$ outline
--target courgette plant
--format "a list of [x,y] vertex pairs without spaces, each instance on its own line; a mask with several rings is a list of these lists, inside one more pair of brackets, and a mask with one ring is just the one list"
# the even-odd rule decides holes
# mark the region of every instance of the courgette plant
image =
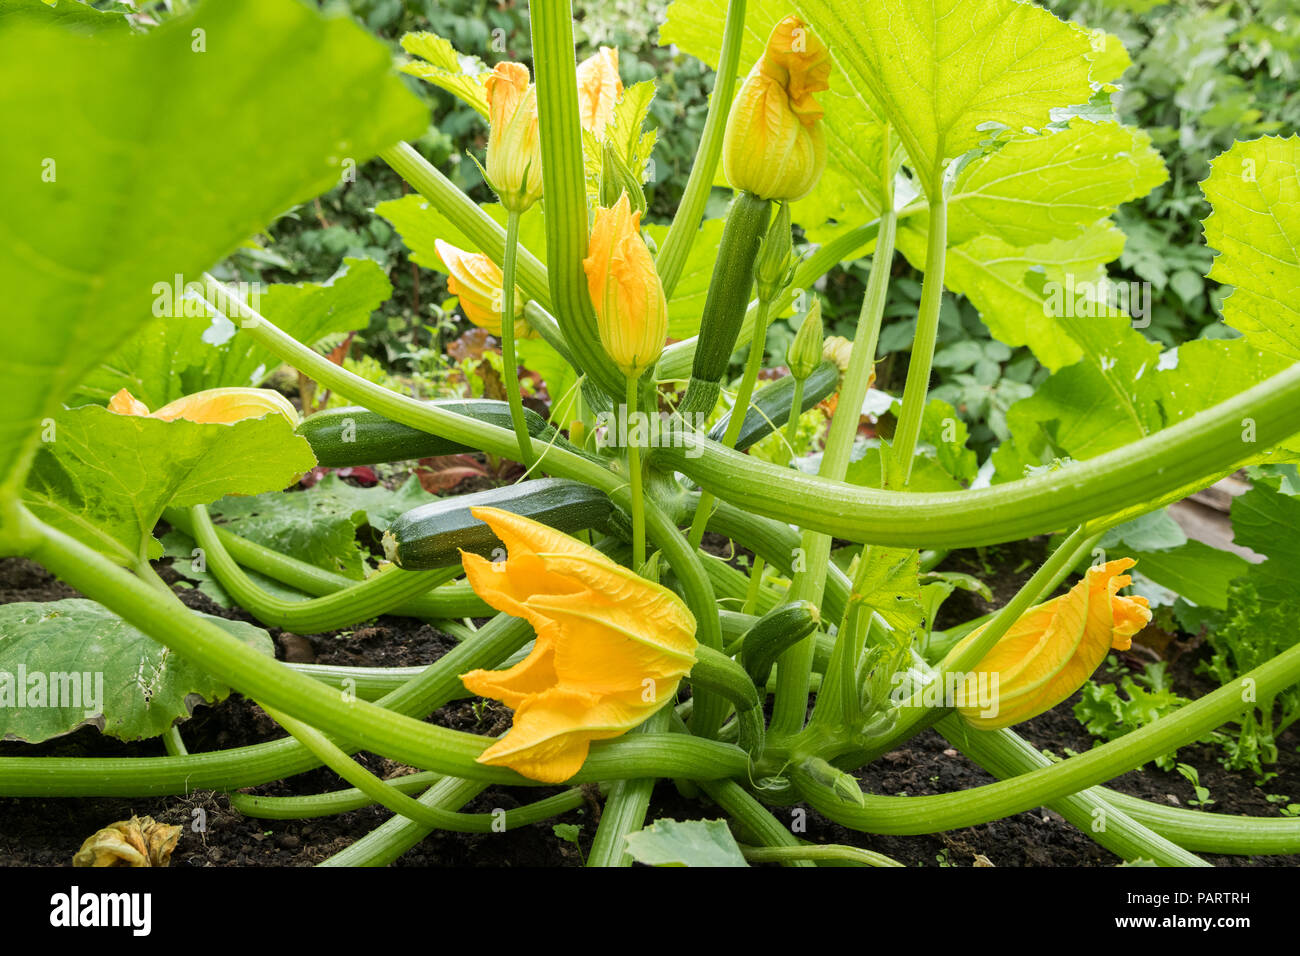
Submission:
[[[856,849],[808,846],[782,822],[797,802],[864,833],[922,834],[969,826],[1047,804],[1122,859],[1201,866],[1197,852],[1248,854],[1300,851],[1300,820],[1229,817],[1145,802],[1104,788],[1103,782],[1204,735],[1300,680],[1300,647],[1290,647],[1233,682],[1091,752],[1050,763],[1009,726],[1060,701],[1150,617],[1143,600],[1119,595],[1130,560],[1097,561],[1063,598],[1044,600],[1091,559],[1100,536],[1251,463],[1297,461],[1300,403],[1299,139],[1267,137],[1232,146],[1205,183],[1215,278],[1234,287],[1222,316],[1241,338],[1183,345],[1174,364],[1093,294],[1054,314],[1063,282],[1100,277],[1123,243],[1109,216],[1166,175],[1145,134],[1115,121],[1108,99],[1128,59],[1114,37],[1088,32],[1026,2],[988,0],[676,0],[661,37],[717,67],[716,88],[680,209],[651,256],[638,223],[653,137],[641,128],[653,88],[575,65],[573,22],[566,0],[530,3],[532,64],[478,73],[434,34],[407,37],[408,71],[457,94],[492,123],[485,175],[502,204],[478,206],[410,146],[430,120],[394,74],[387,52],[354,25],[288,0],[212,0],[149,31],[86,7],[56,22],[33,0],[0,25],[0,99],[8,126],[0,180],[15,187],[0,209],[1,271],[8,293],[0,430],[0,553],[34,559],[93,601],[9,611],[10,638],[114,627],[108,653],[157,642],[186,663],[210,699],[234,689],[260,703],[292,736],[223,752],[189,753],[163,704],[191,689],[167,682],[150,727],[105,711],[102,723],[127,735],[164,735],[169,755],[151,758],[0,757],[0,795],[139,796],[222,789],[243,813],[274,817],[321,815],[379,802],[396,816],[329,862],[387,863],[434,829],[487,832],[542,821],[579,805],[590,782],[606,794],[590,865],[628,865],[657,780],[718,806],[763,860],[891,863]],[[495,318],[508,361],[525,339],[571,369],[573,418],[549,423],[523,410],[516,381],[506,402],[422,402],[350,373],[310,347],[337,324],[350,329],[390,292],[375,264],[349,259],[331,283],[241,290],[207,272],[286,208],[317,195],[377,155],[416,192],[382,208],[424,264],[448,269],[433,240],[474,249],[497,267]],[[281,490],[316,464],[352,465],[469,450],[517,459],[530,469],[516,486],[421,505],[388,522],[385,544],[394,564],[362,581],[216,526],[207,507],[221,497]],[[266,653],[266,632],[191,613],[151,569],[163,514],[236,601],[264,623],[317,633],[392,612],[443,622],[464,641],[435,664],[412,671],[281,664]],[[967,294],[1001,342],[1028,346],[1052,374],[983,487],[974,488],[956,418],[927,395],[943,291]],[[944,632],[933,628],[935,552],[1057,532],[1061,541],[1018,593],[990,618]],[[925,270],[910,364],[893,439],[855,447],[896,255]],[[871,270],[851,347],[822,351],[815,313],[787,357],[795,376],[755,391],[769,322],[809,305],[813,284],[839,263],[870,254]],[[931,726],[1002,781],[960,792],[918,797],[864,794],[852,772]],[[355,403],[294,424],[279,408],[213,417],[161,411],[184,394],[249,382],[279,361]],[[817,472],[760,461],[743,450],[833,394],[837,402]],[[455,731],[422,719],[472,688],[512,703],[521,744]],[[275,800],[238,792],[324,763],[353,789]],[[537,786],[563,780],[570,789],[497,816],[460,810],[488,785]],[[735,350],[749,346],[745,369],[726,422],[706,431]],[[756,555],[748,576],[698,548],[710,528]],[[720,166],[736,193],[721,229],[700,223]],[[681,397],[659,436],[609,423]],[[382,782],[349,756],[366,749],[421,771]],[[831,560],[832,535],[860,548],[847,572]],[[793,222],[814,245],[800,258],[790,248]],[[139,402],[102,403],[127,385]],[[598,443],[602,423],[625,440]],[[83,653],[61,669],[92,669]],[[490,616],[474,631],[453,622]]]

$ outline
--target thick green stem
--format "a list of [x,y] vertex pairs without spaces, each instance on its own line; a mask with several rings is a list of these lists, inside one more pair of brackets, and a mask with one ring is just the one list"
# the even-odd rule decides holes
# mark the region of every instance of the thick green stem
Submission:
[[250,579],[223,547],[204,505],[194,505],[190,512],[191,526],[198,544],[204,550],[209,568],[220,583],[241,605],[264,623],[310,634],[333,630],[373,618],[403,604],[439,585],[450,581],[460,573],[458,568],[413,572],[391,567],[381,570],[365,581],[326,596],[303,601],[289,601],[267,592]]
[[533,465],[531,437],[524,417],[515,345],[514,310],[515,277],[520,213],[513,210],[508,212],[503,273],[501,320],[501,339],[505,386],[513,427],[518,440],[519,461],[528,469]]
[[[320,863],[321,867],[380,867],[392,863],[425,838],[433,829],[398,814],[350,846]],[[444,811],[455,811],[473,799],[487,787],[483,782],[453,778],[447,778],[437,782],[417,800],[424,805]]]
[[[635,438],[629,438],[627,445],[627,450],[633,530],[632,555],[633,568],[640,569],[645,561],[645,504],[643,490],[643,475],[640,446]],[[627,432],[631,435],[635,430],[631,427],[637,408],[639,387],[637,377],[629,376],[626,382],[625,414],[629,425]]]
[[787,463],[793,456],[797,438],[800,421],[802,414],[802,401],[804,385],[803,379],[796,379],[792,399],[790,416],[787,422],[785,435],[786,445],[784,458]]
[[[769,303],[760,299],[755,328],[745,369],[735,398],[721,443],[728,448],[734,447],[748,411],[758,374],[762,367],[765,348]],[[691,547],[699,547],[716,498],[710,492],[701,492],[688,537]],[[796,384],[796,403],[800,398],[801,382]]]
[[[861,417],[861,409],[870,385],[894,252],[896,218],[888,207],[881,217],[878,238],[849,361],[828,435],[818,478],[828,483],[843,484]],[[793,736],[803,727],[807,707],[814,643],[809,637],[783,654],[778,663],[777,687],[770,730],[774,737]],[[830,558],[831,534],[821,532],[796,519],[804,529],[801,543],[803,568],[794,575],[789,600],[807,600],[820,607]],[[782,467],[782,475],[791,474],[790,470]]]
[[529,7],[542,160],[548,269],[553,314],[558,315],[572,354],[592,382],[613,398],[622,394],[623,376],[602,348],[583,266],[587,250],[589,228],[574,48],[572,8],[569,0],[531,0]]
[[860,848],[836,844],[824,845],[803,845],[791,847],[758,847],[742,845],[741,850],[747,861],[787,863],[794,860],[803,860],[831,865],[885,867],[904,867],[902,863],[882,854]]
[[[234,534],[224,528],[214,527],[215,534],[223,549],[240,565],[308,594],[322,597],[355,587],[358,582],[281,553]],[[495,611],[475,594],[466,581],[459,581],[442,585],[397,607],[388,609],[387,613],[436,620],[490,616]],[[194,525],[187,509],[169,508],[164,511],[164,518],[173,527],[194,538]]]
[[[771,812],[733,780],[701,782],[701,786],[709,796],[716,803],[749,834],[749,838],[758,840],[770,847],[801,848],[799,840],[773,816]],[[782,860],[783,865],[790,866],[807,867],[816,865],[803,855]]]
[[941,193],[931,199],[926,266],[915,334],[912,346],[901,411],[899,416],[892,447],[894,461],[900,470],[901,484],[905,488],[910,478],[913,459],[927,398],[942,299],[947,245],[947,202]]
[[[207,620],[193,614],[172,595],[163,594],[75,540],[24,513],[39,541],[28,554],[69,584],[247,696],[260,700],[341,740],[427,770],[489,782],[537,785],[515,772],[478,763],[476,759],[492,740],[431,725],[357,699],[350,699],[256,651]],[[707,778],[716,775],[740,775],[747,770],[747,756],[737,748],[700,739],[671,735],[666,740],[639,734],[639,739],[626,738],[596,744],[574,782],[660,775]]]
[[727,116],[733,99],[744,32],[746,0],[729,0],[716,75],[703,131],[681,200],[668,233],[656,257],[656,266],[666,296],[671,298],[697,234],[714,181],[716,169],[721,153]]
[[819,811],[851,828],[880,833],[919,834],[976,825],[1026,810],[1106,781],[1200,737],[1254,707],[1246,698],[1248,689],[1260,697],[1274,695],[1300,680],[1300,645],[1295,646],[1232,682],[1167,716],[1093,750],[1001,782],[945,795],[916,797],[865,796],[861,805],[844,802],[832,789],[795,767],[791,777],[802,795]]
[[[1047,804],[1074,826],[1123,860],[1149,859],[1161,866],[1209,866],[1203,860],[1133,819],[1110,802],[1102,788],[1094,787],[1060,798]],[[1014,735],[973,730],[951,714],[939,722],[937,728],[951,744],[999,778],[1004,779],[1051,765],[1051,761],[1030,745]]]
[[[589,867],[630,867],[634,861],[626,849],[626,836],[641,829],[644,825],[646,814],[656,781],[650,777],[642,779],[619,781],[613,784],[602,809],[600,822],[585,864]],[[672,705],[665,705],[634,732],[664,733],[671,725]]]

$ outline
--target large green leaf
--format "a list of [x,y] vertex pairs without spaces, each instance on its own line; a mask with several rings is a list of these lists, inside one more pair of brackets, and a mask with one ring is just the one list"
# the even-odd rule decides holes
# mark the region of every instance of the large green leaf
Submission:
[[1223,305],[1224,322],[1244,332],[1254,347],[1278,353],[1293,361],[1300,359],[1300,135],[1287,138],[1269,137],[1238,143],[1211,162],[1211,176],[1201,185],[1214,210],[1204,223],[1206,244],[1219,251],[1208,277],[1235,287]]
[[1300,538],[1296,532],[1300,525],[1300,499],[1283,493],[1265,482],[1258,480],[1252,489],[1234,499],[1231,508],[1234,543],[1266,556],[1268,560],[1249,568],[1247,576],[1262,601],[1277,603],[1293,600],[1300,594]]
[[28,21],[4,25],[0,34],[0,114],[5,115],[5,147],[0,152],[0,180],[9,186],[0,209],[0,283],[8,290],[6,308],[14,316],[0,361],[8,396],[0,410],[0,503],[14,501],[35,453],[42,419],[52,416],[85,374],[150,319],[154,285],[180,275],[192,280],[280,212],[331,187],[346,170],[403,137],[419,136],[428,126],[420,104],[391,73],[391,55],[346,17],[326,18],[296,0],[209,0],[192,15],[174,19],[145,35],[83,37]]
[[7,0],[0,8],[0,30],[23,21],[28,21],[40,24],[55,24],[72,32],[88,35],[102,33],[128,33],[131,26],[122,12],[100,11],[78,0]]
[[161,547],[151,534],[166,506],[182,507],[215,501],[228,494],[251,495],[287,486],[316,464],[309,446],[278,413],[233,424],[199,424],[181,419],[168,422],[150,418],[117,414],[99,406],[84,406],[57,414],[47,442],[40,446],[29,476],[23,500],[36,516],[124,566],[161,555]]
[[490,71],[478,59],[465,57],[456,50],[448,40],[430,31],[405,34],[401,40],[402,49],[420,59],[403,64],[402,71],[448,91],[470,106],[486,119],[489,115],[485,83]]
[[[1096,301],[1107,263],[1117,258],[1123,249],[1125,235],[1107,219],[1093,224],[1076,237],[1020,248],[994,236],[977,236],[948,248],[944,283],[950,291],[965,294],[976,306],[994,338],[1011,346],[1028,345],[1043,365],[1055,370],[1078,360],[1084,353],[1061,325],[1061,318],[1077,313],[1076,305],[1086,305],[1093,314],[1105,303]],[[924,266],[926,242],[924,231],[908,221],[898,231],[898,248],[918,269]],[[1090,291],[1074,295],[1075,289]],[[1068,301],[1070,309],[1058,307]]]
[[[47,603],[12,603],[0,607],[0,709],[5,714],[3,738],[38,743],[91,723],[110,736],[129,741],[160,736],[178,720],[188,717],[197,703],[221,701],[231,689],[95,602],[78,598]],[[274,647],[266,631],[250,624],[206,615],[201,616],[261,653],[272,657]]]
[[1112,214],[1120,204],[1148,193],[1168,178],[1161,158],[1143,131],[1113,123],[1093,123],[1075,118],[1068,128],[1039,134],[1019,134],[997,150],[966,165],[958,175],[949,202],[948,237],[951,245],[979,236],[995,236],[1012,245],[1024,247],[1079,235],[1086,227]]
[[853,90],[866,95],[873,113],[888,120],[898,132],[926,194],[936,197],[945,160],[960,156],[987,139],[990,124],[1018,130],[1047,126],[1052,109],[1086,102],[1093,93],[1089,82],[1091,45],[1089,34],[1077,25],[1066,23],[1040,7],[1015,0],[886,0],[864,3],[859,0],[796,0],[795,6],[827,42],[836,65]]
[[[128,340],[110,359],[91,371],[75,393],[78,399],[103,403],[123,387],[153,410],[181,396],[208,388],[258,385],[280,360],[246,336],[239,336],[235,327],[224,315],[213,319],[205,308],[202,315],[155,319]],[[257,309],[293,338],[310,345],[330,335],[366,328],[371,313],[391,295],[392,287],[380,266],[374,260],[347,258],[337,273],[324,283],[275,284],[259,289]],[[175,301],[174,291],[167,294]]]

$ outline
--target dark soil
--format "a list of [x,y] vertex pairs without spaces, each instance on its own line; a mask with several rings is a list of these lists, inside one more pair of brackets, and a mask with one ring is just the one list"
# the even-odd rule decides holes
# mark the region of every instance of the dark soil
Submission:
[[[0,866],[66,866],[84,839],[101,827],[136,814],[185,827],[172,866],[300,866],[317,864],[384,822],[390,812],[374,807],[330,817],[296,821],[257,820],[232,811],[224,794],[201,790],[182,797],[127,799],[64,799],[0,798]],[[1051,811],[1042,808],[982,826],[928,836],[896,837],[855,833],[801,808],[776,808],[780,819],[805,818],[804,839],[855,845],[881,852],[912,866],[1109,866],[1121,862]],[[577,824],[584,854],[595,831],[593,807],[588,806],[543,823],[501,834],[472,835],[435,832],[406,854],[397,866],[534,866],[581,865],[580,849],[554,835],[552,823]],[[281,659],[372,666],[426,665],[446,652],[455,641],[428,625],[410,619],[383,617],[345,633],[304,637],[270,628]],[[994,780],[929,730],[904,747],[877,760],[858,774],[865,792],[888,795],[942,793],[979,786]],[[1224,771],[1212,745],[1184,747],[1178,759],[1197,768],[1214,801],[1213,812],[1277,817],[1265,794],[1284,794],[1300,802],[1300,736],[1293,727],[1279,741],[1278,775],[1261,788],[1248,773]],[[284,733],[254,704],[235,694],[219,705],[199,707],[181,731],[191,753],[222,749],[274,739]],[[1013,594],[1045,552],[1039,540],[984,553],[960,552],[949,557],[943,568],[977,573],[991,583],[998,602]],[[159,741],[122,743],[88,728],[41,745],[0,742],[0,756],[157,756],[164,752]],[[1073,700],[1017,728],[1029,741],[1058,755],[1090,749],[1094,741],[1072,716]],[[0,602],[57,600],[78,595],[28,561],[0,560]],[[1154,801],[1184,806],[1195,794],[1182,775],[1149,766],[1111,781],[1111,787]],[[431,718],[436,723],[482,734],[498,734],[508,726],[509,712],[496,703],[476,709],[470,700],[450,703]],[[1192,698],[1213,688],[1194,671],[1202,652],[1190,639],[1165,649],[1177,691]],[[681,797],[670,781],[657,787],[648,818],[717,818],[719,809]],[[318,769],[247,792],[278,796],[335,790],[346,786],[332,771]],[[513,807],[556,791],[535,789],[489,789],[464,809],[481,812]],[[941,626],[991,610],[980,598],[956,592]],[[193,609],[251,621],[242,611],[222,609],[196,589],[177,587],[183,601]],[[385,758],[363,753],[357,759],[381,778],[410,772]],[[1300,856],[1206,859],[1228,865],[1297,865]],[[715,554],[732,555],[724,539],[708,542]],[[172,582],[177,577],[165,564],[159,570]],[[1127,661],[1140,669],[1140,658],[1130,654]],[[1116,679],[1101,669],[1097,679]]]

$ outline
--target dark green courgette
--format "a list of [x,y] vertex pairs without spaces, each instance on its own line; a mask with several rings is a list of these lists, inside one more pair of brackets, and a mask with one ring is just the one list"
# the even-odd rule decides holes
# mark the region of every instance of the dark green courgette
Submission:
[[729,209],[704,307],[701,327],[698,335],[690,382],[679,408],[682,413],[710,413],[716,404],[720,391],[719,381],[726,372],[748,306],[753,285],[755,260],[767,231],[772,202],[743,191],[737,195]]
[[[458,442],[392,421],[378,413],[362,407],[345,407],[320,412],[306,418],[297,428],[297,433],[307,439],[320,465],[328,467],[347,467],[470,452],[477,450]],[[431,406],[506,429],[513,429],[507,402],[488,399],[447,399],[427,402]],[[539,415],[525,407],[525,420],[531,436],[541,441],[561,444],[568,450],[575,449]]]
[[741,662],[757,686],[766,686],[773,665],[783,651],[812,633],[820,623],[818,608],[809,601],[798,601],[779,606],[768,613],[752,626],[743,639],[740,655]]
[[387,558],[404,569],[419,570],[450,566],[460,562],[460,549],[491,558],[504,555],[504,545],[486,524],[473,516],[469,509],[482,506],[497,508],[538,521],[565,533],[591,528],[603,528],[614,506],[604,493],[581,483],[559,478],[542,478],[461,496],[445,498],[414,508],[397,518],[382,537]]
[[[794,376],[787,376],[756,392],[741,426],[735,445],[736,450],[743,451],[786,424],[789,417],[795,382]],[[840,371],[832,361],[822,361],[805,381],[801,404],[801,413],[807,411],[832,394],[839,385]],[[707,436],[712,440],[721,442],[734,409],[715,424]]]

